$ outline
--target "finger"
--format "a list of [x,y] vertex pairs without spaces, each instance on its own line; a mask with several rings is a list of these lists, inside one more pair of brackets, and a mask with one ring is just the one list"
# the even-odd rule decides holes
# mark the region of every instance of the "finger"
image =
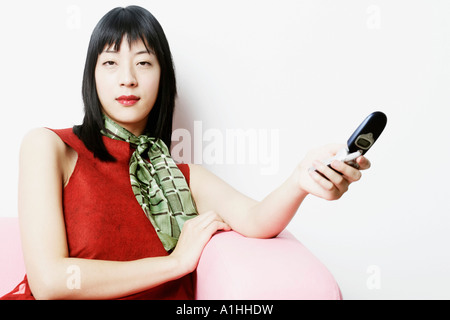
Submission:
[[357,169],[341,161],[336,160],[331,163],[331,167],[335,170],[341,173],[342,173],[343,176],[347,181],[352,182],[358,181],[361,177],[361,172]]
[[359,165],[361,170],[365,170],[370,168],[371,166],[371,162],[366,158],[363,156],[361,156],[356,159],[357,164]]
[[308,172],[310,175],[316,183],[318,183],[320,187],[321,187],[327,191],[331,191],[333,190],[335,186],[334,185],[323,171],[326,171],[324,167],[326,167],[321,162],[317,161],[316,160],[313,164],[316,171],[313,170]]
[[212,234],[219,230],[231,231],[231,227],[226,223],[222,221],[221,221],[216,220],[212,222],[204,229],[210,232]]
[[203,216],[204,214],[204,219],[199,223],[199,227],[202,229],[205,229],[213,223],[216,222],[225,223],[219,214],[218,214],[214,211],[209,211],[202,214]]
[[208,216],[202,213],[184,222],[183,228],[187,227],[192,228],[196,227],[200,224],[202,224],[207,218],[208,220]]
[[[316,169],[318,166],[318,171],[322,173],[334,186],[336,189],[342,192],[346,192],[348,189],[348,185],[349,183],[343,175],[338,172],[337,172],[326,165],[319,161],[316,161],[315,163]],[[343,164],[346,166],[348,165]]]
[[200,214],[193,218],[186,221],[183,226],[182,231],[186,229],[195,230],[194,232],[198,232],[204,229],[208,225],[210,224],[213,219],[212,216],[213,212],[205,212]]
[[224,222],[219,221],[215,220],[216,221],[213,221],[198,233],[199,238],[204,240],[205,244],[207,243],[216,232],[222,230],[226,231],[230,231],[231,227],[227,224]]

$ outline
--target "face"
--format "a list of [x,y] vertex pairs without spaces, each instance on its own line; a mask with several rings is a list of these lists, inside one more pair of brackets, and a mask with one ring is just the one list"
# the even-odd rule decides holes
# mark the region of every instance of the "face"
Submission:
[[114,46],[110,47],[105,47],[104,51],[99,55],[95,71],[95,79],[98,96],[104,113],[117,123],[137,136],[143,133],[146,125],[148,116],[155,103],[158,94],[160,75],[160,67],[154,52],[148,52],[146,47],[141,40],[128,44],[128,40],[125,37],[122,41],[119,51],[114,50]]

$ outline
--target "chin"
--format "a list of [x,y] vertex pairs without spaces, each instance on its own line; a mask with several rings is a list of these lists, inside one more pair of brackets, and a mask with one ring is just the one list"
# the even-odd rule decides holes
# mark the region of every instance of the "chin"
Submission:
[[145,112],[136,110],[132,110],[132,108],[128,108],[124,110],[115,110],[112,112],[104,111],[107,116],[108,116],[114,121],[120,125],[124,126],[125,125],[137,125],[148,122],[147,121],[148,115],[151,111]]

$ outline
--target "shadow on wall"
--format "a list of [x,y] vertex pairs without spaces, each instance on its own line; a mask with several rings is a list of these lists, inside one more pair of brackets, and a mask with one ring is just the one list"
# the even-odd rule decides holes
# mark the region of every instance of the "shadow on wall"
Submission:
[[[173,151],[175,146],[182,144],[183,148],[177,148],[181,151],[172,155],[174,159],[177,163],[181,162],[188,163],[194,163],[193,154],[194,156],[194,145],[191,138],[194,132],[194,121],[202,118],[195,114],[195,109],[192,105],[187,99],[177,97],[176,102],[173,120],[173,126],[172,131],[181,133],[180,137],[175,134],[172,136],[172,140],[171,151]],[[190,141],[183,141],[183,139],[190,139]]]

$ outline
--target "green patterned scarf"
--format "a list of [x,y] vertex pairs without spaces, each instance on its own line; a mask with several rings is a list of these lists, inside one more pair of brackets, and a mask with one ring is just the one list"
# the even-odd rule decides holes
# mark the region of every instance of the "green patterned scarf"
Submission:
[[138,202],[155,229],[165,249],[169,252],[175,248],[184,222],[197,215],[196,207],[189,188],[184,176],[171,157],[168,148],[162,140],[149,137],[145,135],[136,136],[116,123],[108,117],[104,115],[105,130],[102,130],[102,134],[113,139],[129,142],[131,146],[136,148],[129,161],[129,170],[132,190]]

